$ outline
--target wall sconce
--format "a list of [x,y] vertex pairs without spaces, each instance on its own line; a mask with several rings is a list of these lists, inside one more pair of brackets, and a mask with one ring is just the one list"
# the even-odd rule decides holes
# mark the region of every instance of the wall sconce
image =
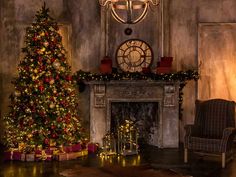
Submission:
[[100,5],[104,7],[110,8],[111,10],[112,15],[115,19],[117,21],[124,24],[135,24],[143,20],[146,16],[151,3],[154,7],[155,6],[159,5],[160,1],[161,0],[99,0]]

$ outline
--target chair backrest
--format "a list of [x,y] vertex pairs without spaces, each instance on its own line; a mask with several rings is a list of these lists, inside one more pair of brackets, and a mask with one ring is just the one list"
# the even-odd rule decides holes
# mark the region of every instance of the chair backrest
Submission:
[[213,99],[204,101],[198,100],[196,100],[196,112],[195,123],[198,127],[197,133],[198,131],[198,136],[208,138],[221,138],[222,136],[223,130],[227,127],[235,127],[235,102],[221,99]]

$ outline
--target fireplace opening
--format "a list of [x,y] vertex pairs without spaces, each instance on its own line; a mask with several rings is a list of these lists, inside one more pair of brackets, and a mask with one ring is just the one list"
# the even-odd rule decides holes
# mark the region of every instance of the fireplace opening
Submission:
[[112,102],[111,104],[111,108],[110,131],[114,133],[117,132],[117,128],[125,122],[125,120],[130,120],[134,122],[134,124],[138,129],[139,134],[138,137],[139,137],[138,142],[140,146],[145,145],[152,145],[157,146],[157,143],[159,124],[158,125],[159,117],[158,102]]

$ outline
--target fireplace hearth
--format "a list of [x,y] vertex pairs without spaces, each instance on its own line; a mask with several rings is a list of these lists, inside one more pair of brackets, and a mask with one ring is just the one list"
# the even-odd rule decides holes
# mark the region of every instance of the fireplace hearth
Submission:
[[90,90],[90,141],[101,144],[102,146],[102,139],[107,132],[115,131],[118,125],[125,119],[129,119],[135,122],[140,132],[140,138],[146,140],[146,143],[161,148],[174,148],[179,146],[179,125],[178,108],[179,104],[178,100],[179,90],[179,82],[161,82],[144,80],[136,81],[123,81],[113,81],[107,82],[97,81],[89,82]]

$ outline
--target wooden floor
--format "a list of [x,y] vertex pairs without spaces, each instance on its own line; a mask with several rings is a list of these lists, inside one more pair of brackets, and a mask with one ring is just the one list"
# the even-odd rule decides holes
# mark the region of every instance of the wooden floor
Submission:
[[[76,170],[78,166],[82,166],[92,168],[100,168],[106,165],[133,166],[138,166],[147,165],[156,170],[165,169],[170,169],[182,174],[195,177],[236,177],[236,159],[227,164],[225,169],[221,169],[221,162],[213,159],[204,158],[191,153],[190,156],[189,163],[185,164],[183,161],[183,148],[175,149],[160,149],[153,147],[145,147],[138,155],[126,157],[118,157],[102,158],[95,154],[91,154],[88,156],[75,160],[59,162],[55,161],[49,162],[24,162],[2,161],[3,153],[1,150],[0,167],[0,177],[62,177],[64,172],[68,170]],[[78,173],[78,177],[81,177]]]

